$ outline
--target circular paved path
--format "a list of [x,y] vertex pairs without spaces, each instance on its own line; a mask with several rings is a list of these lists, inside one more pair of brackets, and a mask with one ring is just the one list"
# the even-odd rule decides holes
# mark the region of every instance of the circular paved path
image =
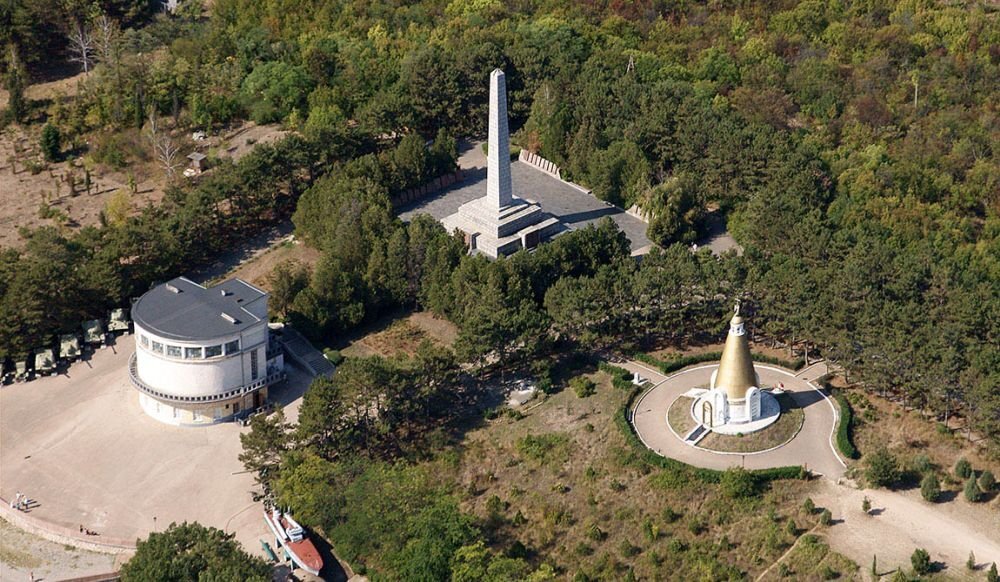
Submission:
[[835,481],[844,475],[846,466],[835,451],[832,438],[837,416],[833,403],[807,381],[793,373],[772,366],[754,365],[763,385],[771,386],[783,383],[786,391],[804,411],[804,423],[802,429],[793,440],[781,447],[767,452],[742,454],[719,453],[693,447],[682,442],[668,427],[666,417],[669,406],[678,397],[693,387],[709,385],[711,373],[719,366],[715,364],[688,368],[667,376],[637,362],[627,362],[622,366],[650,380],[655,385],[636,400],[633,409],[633,423],[640,438],[648,447],[661,455],[703,468],[720,469],[743,465],[748,469],[760,469],[793,465],[802,465]]

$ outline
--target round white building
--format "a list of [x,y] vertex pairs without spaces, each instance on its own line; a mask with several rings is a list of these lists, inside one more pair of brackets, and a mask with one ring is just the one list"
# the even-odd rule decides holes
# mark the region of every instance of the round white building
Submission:
[[136,352],[129,361],[130,380],[140,394],[140,404],[147,414],[160,421],[175,425],[205,425],[230,420],[235,416],[263,405],[267,397],[267,387],[285,378],[282,351],[279,344],[269,335],[267,293],[239,279],[232,279],[208,289],[181,276],[155,287],[141,297],[131,308],[135,329]]

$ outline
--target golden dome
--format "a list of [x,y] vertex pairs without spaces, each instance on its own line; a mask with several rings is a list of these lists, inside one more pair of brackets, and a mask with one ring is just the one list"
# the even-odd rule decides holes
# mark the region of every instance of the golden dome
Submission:
[[737,310],[730,322],[730,328],[712,388],[725,389],[729,400],[743,400],[749,388],[758,386],[758,380],[753,364],[748,341],[742,318],[739,314],[737,305]]

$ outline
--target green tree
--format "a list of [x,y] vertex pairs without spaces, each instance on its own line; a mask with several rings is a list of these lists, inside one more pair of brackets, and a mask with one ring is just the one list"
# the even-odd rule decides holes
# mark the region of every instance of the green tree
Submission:
[[997,567],[995,562],[993,562],[987,574],[987,582],[1000,582],[1000,574],[998,574]]
[[898,462],[895,456],[884,446],[881,446],[865,458],[865,466],[864,475],[869,484],[875,487],[887,487],[892,485],[898,480],[899,474]]
[[927,502],[936,502],[940,496],[941,490],[937,477],[932,473],[928,473],[922,480],[920,486],[921,495]]
[[911,564],[915,573],[919,575],[924,575],[930,572],[931,566],[930,556],[926,550],[919,548],[912,553],[911,558]]
[[278,472],[283,454],[290,449],[292,444],[291,433],[291,425],[286,423],[283,411],[280,407],[274,415],[255,415],[251,417],[250,425],[251,431],[240,434],[242,450],[239,455],[239,459],[247,470],[254,473],[256,481],[268,488]]
[[50,162],[55,162],[59,160],[61,153],[61,135],[58,127],[50,123],[46,123],[41,132],[40,145],[41,150],[46,160]]
[[983,492],[988,493],[992,492],[996,484],[995,478],[993,474],[990,470],[984,470],[979,478],[979,485]]
[[726,470],[722,475],[720,483],[723,493],[727,496],[735,499],[753,497],[757,492],[757,484],[756,479],[752,473],[739,467],[735,467]]
[[270,298],[270,306],[275,313],[285,315],[293,304],[297,295],[308,286],[311,275],[308,267],[295,260],[286,260],[276,265],[266,279],[271,289]]
[[965,484],[963,491],[963,495],[967,501],[975,503],[981,501],[983,497],[983,494],[976,480],[974,475],[970,475]]
[[29,106],[24,93],[26,85],[25,78],[25,72],[19,63],[16,47],[12,43],[9,47],[5,88],[8,93],[8,101],[7,108],[12,120],[16,122],[23,122],[28,114]]
[[963,479],[967,479],[973,474],[973,470],[971,464],[968,460],[964,458],[960,458],[955,465],[954,471],[956,476]]
[[279,61],[272,61],[257,66],[243,81],[240,92],[243,103],[256,123],[269,123],[283,120],[295,109],[305,107],[305,99],[312,87],[312,81],[307,73],[302,67]]
[[705,214],[703,204],[697,194],[696,183],[690,176],[685,174],[668,179],[662,184],[648,191],[640,204],[643,210],[650,214],[648,236],[663,246],[668,246],[674,242],[691,243],[696,239]]
[[451,582],[502,582],[508,580],[524,579],[531,569],[523,559],[498,556],[489,551],[481,540],[472,544],[461,547],[453,554],[451,562]]
[[172,523],[165,532],[152,532],[147,539],[138,541],[135,555],[121,567],[120,575],[124,582],[155,580],[185,582],[192,580],[238,580],[266,582],[271,579],[271,569],[263,560],[248,555],[233,538],[233,535],[214,528],[207,528],[197,523],[184,523],[179,525]]

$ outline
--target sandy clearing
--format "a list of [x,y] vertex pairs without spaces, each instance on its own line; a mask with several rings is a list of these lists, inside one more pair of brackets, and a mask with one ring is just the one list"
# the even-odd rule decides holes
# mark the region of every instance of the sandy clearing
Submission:
[[[870,567],[872,556],[877,555],[880,572],[910,567],[910,556],[916,548],[925,548],[930,554],[932,560],[943,563],[949,576],[961,577],[970,576],[964,565],[970,551],[974,551],[979,565],[1000,562],[1000,511],[985,504],[971,505],[960,499],[932,505],[921,500],[917,491],[862,490],[822,480],[813,499],[817,506],[830,509],[837,523],[829,529],[828,540],[831,548],[855,561],[863,568]],[[865,495],[872,501],[873,515],[865,515],[861,508]],[[972,577],[979,579],[983,576],[980,571]]]

